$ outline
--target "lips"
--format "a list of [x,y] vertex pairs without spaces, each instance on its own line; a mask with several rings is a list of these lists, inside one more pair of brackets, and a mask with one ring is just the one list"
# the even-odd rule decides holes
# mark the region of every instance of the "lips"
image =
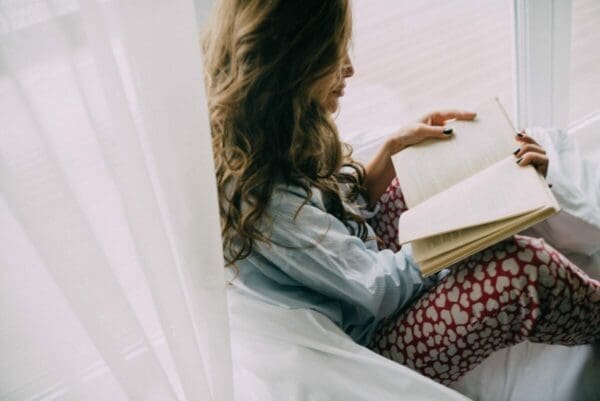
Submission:
[[345,85],[334,90],[332,93],[338,96],[342,96],[344,95],[344,91]]

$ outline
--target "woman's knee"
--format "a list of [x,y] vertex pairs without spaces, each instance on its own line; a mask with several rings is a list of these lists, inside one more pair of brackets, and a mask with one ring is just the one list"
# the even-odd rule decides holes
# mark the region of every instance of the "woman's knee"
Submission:
[[548,244],[541,238],[535,238],[518,235],[514,237],[513,244],[509,244],[507,248],[509,251],[507,257],[501,263],[503,269],[511,271],[512,275],[525,277],[530,282],[535,283],[539,283],[546,287],[551,287],[555,285],[558,279],[566,277],[569,266],[569,261]]
[[[520,272],[514,279],[516,290],[522,290],[530,296],[537,298],[537,302],[544,304],[548,303],[550,299],[558,299],[560,294],[571,294],[574,301],[585,296],[584,288],[590,280],[588,276],[564,256],[540,238],[534,238],[522,236],[515,236],[514,243],[517,249],[513,252],[511,264],[515,270]],[[564,302],[559,306],[563,309],[567,307],[568,300],[564,297]]]
[[565,273],[556,251],[542,239],[520,236],[515,236],[481,252],[462,266],[460,270],[455,273],[455,280],[446,280],[446,289],[460,283],[470,281],[469,289],[465,288],[473,300],[480,298],[487,298],[486,309],[488,313],[496,313],[504,308],[513,306],[530,309],[536,306],[549,288],[564,286],[560,279]]

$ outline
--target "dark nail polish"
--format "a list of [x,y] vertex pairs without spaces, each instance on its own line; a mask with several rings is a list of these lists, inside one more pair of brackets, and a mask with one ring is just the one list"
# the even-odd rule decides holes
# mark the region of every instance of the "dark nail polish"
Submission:
[[516,134],[517,136],[522,138],[525,136],[523,134],[519,132],[519,133]]
[[453,128],[445,128],[443,131],[444,134],[448,135],[452,134],[453,130]]
[[520,163],[523,159],[523,157],[522,157],[516,160],[517,165],[518,164],[520,164]]
[[517,147],[513,152],[514,156],[515,155],[519,152],[521,148],[519,147]]

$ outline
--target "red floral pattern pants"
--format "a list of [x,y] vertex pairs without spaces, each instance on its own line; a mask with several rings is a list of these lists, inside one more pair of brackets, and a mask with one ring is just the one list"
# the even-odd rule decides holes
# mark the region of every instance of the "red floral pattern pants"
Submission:
[[[443,384],[450,384],[477,365],[494,351],[525,340],[554,344],[573,345],[600,342],[600,283],[587,275],[557,251],[540,239],[516,235],[468,258],[456,264],[447,275],[400,315],[382,322],[369,347],[381,355],[405,365]],[[380,200],[380,211],[372,222],[376,233],[383,241],[385,247],[396,251],[401,248],[397,243],[397,224],[399,216],[406,208],[396,178]]]

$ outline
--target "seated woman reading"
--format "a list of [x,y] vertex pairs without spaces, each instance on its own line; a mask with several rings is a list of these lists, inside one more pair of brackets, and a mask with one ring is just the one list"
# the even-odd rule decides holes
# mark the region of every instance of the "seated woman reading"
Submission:
[[[234,285],[270,303],[290,308],[310,308],[327,316],[359,344],[447,385],[474,367],[495,350],[523,341],[570,345],[592,343],[600,340],[600,285],[543,240],[516,235],[453,265],[448,273],[424,280],[407,244],[401,248],[397,242],[397,219],[405,207],[389,156],[428,138],[447,140],[456,134],[443,126],[448,119],[472,120],[476,114],[465,111],[435,111],[392,135],[366,167],[353,160],[350,147],[342,143],[332,116],[353,69],[347,51],[351,34],[351,12],[348,0],[245,0],[221,0],[218,5],[203,42],[208,97],[219,190],[224,254]],[[524,130],[515,135],[522,144],[514,159],[522,166],[532,165],[545,176],[549,162],[544,151]]]

